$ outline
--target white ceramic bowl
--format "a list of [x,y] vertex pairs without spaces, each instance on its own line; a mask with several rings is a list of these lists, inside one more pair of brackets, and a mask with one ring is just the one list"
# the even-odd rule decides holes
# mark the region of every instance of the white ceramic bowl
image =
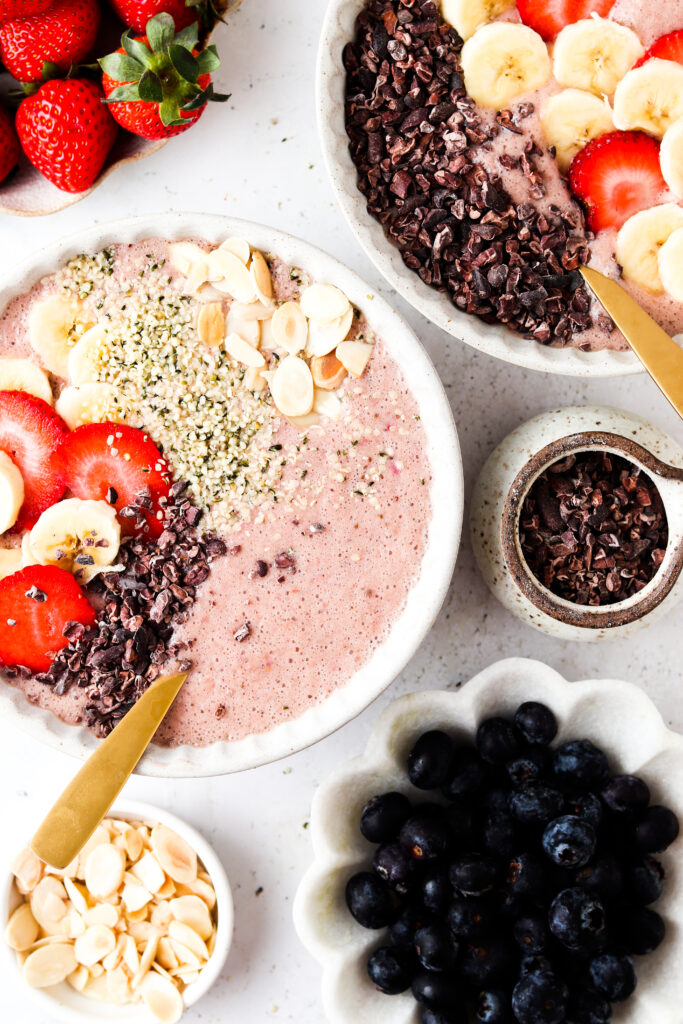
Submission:
[[[226,960],[231,945],[234,926],[234,912],[231,888],[224,868],[210,845],[193,827],[166,810],[142,802],[123,800],[114,804],[107,816],[167,825],[185,839],[196,852],[211,878],[216,895],[216,938],[214,950],[198,980],[184,989],[183,996],[186,1007],[192,1006],[205,995],[218,978]],[[0,963],[2,976],[23,991],[48,1020],[60,1021],[66,1024],[91,1024],[95,1021],[110,1021],[119,1024],[153,1024],[153,1018],[142,1004],[113,1005],[92,1000],[79,993],[66,982],[46,989],[30,988],[23,980],[16,955],[0,935]],[[3,884],[0,899],[0,921],[3,932],[7,920],[21,899],[8,872]]]
[[[418,1007],[410,993],[389,997],[376,990],[367,976],[366,961],[370,952],[383,942],[384,932],[366,930],[356,923],[347,910],[343,891],[349,876],[370,863],[373,847],[362,836],[358,826],[361,809],[373,794],[398,789],[423,802],[426,794],[411,787],[404,770],[407,754],[422,731],[445,728],[457,738],[471,737],[482,718],[495,713],[511,714],[524,700],[541,700],[554,710],[560,723],[559,739],[588,738],[605,749],[615,770],[643,775],[650,786],[653,802],[667,804],[683,819],[683,737],[667,729],[653,702],[635,685],[611,680],[593,680],[571,683],[538,661],[515,658],[494,663],[456,692],[440,691],[416,693],[395,700],[381,715],[362,754],[338,768],[315,793],[310,822],[314,861],[301,884],[294,904],[294,922],[301,940],[323,968],[322,993],[326,1015],[331,1024],[418,1024]],[[661,857],[667,876],[663,897],[655,906],[668,925],[665,940],[654,955],[635,959],[639,982],[635,995],[625,1004],[614,1004],[614,1024],[680,1024],[683,1001],[683,932],[683,874],[682,839]]]
[[[157,235],[173,239],[196,237],[216,243],[231,235],[245,236],[256,247],[277,253],[285,261],[300,266],[318,280],[335,282],[367,317],[375,331],[391,343],[392,355],[410,383],[425,432],[433,480],[430,495],[433,509],[423,561],[404,608],[384,642],[344,686],[300,716],[267,732],[233,742],[221,742],[205,747],[180,746],[169,749],[151,745],[137,769],[140,774],[170,777],[208,776],[246,769],[284,757],[323,738],[356,716],[396,678],[419,647],[439,611],[450,582],[459,543],[463,512],[462,464],[456,430],[443,387],[429,359],[413,332],[388,304],[352,271],[314,246],[277,230],[245,221],[210,215],[180,213],[132,218],[90,228],[44,248],[5,277],[0,288],[0,314],[10,300],[75,255],[119,242],[133,242]],[[29,703],[20,691],[3,683],[0,676],[0,715],[36,738],[82,759],[94,751],[98,741],[85,728],[65,725],[56,716]]]
[[592,377],[616,376],[642,372],[642,367],[633,352],[583,352],[573,348],[552,348],[521,337],[502,326],[488,324],[457,309],[447,296],[422,282],[418,275],[405,266],[398,250],[385,236],[381,225],[367,212],[365,199],[357,187],[357,173],[350,156],[344,120],[345,73],[342,62],[343,47],[354,38],[356,17],[364,6],[364,0],[329,0],[319,44],[317,71],[317,108],[319,135],[330,178],[338,200],[350,226],[367,255],[395,290],[417,310],[449,334],[490,355],[527,368],[565,375]]

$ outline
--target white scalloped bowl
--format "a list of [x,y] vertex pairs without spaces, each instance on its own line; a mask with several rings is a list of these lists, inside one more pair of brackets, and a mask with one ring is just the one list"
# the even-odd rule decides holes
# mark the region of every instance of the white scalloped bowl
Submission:
[[421,281],[418,275],[406,267],[397,248],[387,239],[380,224],[367,212],[365,199],[357,187],[357,171],[350,157],[344,120],[345,73],[342,62],[343,47],[353,38],[356,17],[364,6],[364,0],[329,0],[319,44],[316,81],[318,129],[325,160],[335,194],[349,225],[366,254],[393,288],[418,311],[453,337],[492,356],[526,368],[557,374],[585,377],[611,377],[643,372],[637,357],[630,351],[612,351],[582,352],[575,348],[552,348],[522,337],[502,326],[489,324],[456,308],[447,296]]
[[[354,718],[397,677],[417,650],[435,620],[450,584],[460,539],[464,499],[462,461],[452,414],[441,382],[419,340],[397,313],[363,280],[337,260],[304,241],[274,229],[238,219],[206,214],[173,213],[135,217],[89,228],[46,247],[8,273],[0,284],[0,315],[12,297],[29,289],[34,283],[73,256],[119,242],[134,242],[154,235],[174,239],[193,237],[217,243],[231,235],[244,235],[255,247],[277,253],[283,260],[309,271],[314,278],[335,282],[362,312],[379,335],[391,341],[392,355],[409,382],[427,439],[427,453],[432,473],[432,512],[423,560],[404,607],[385,640],[348,682],[302,715],[263,733],[232,742],[219,742],[203,747],[150,745],[136,770],[139,774],[163,777],[193,777],[217,775],[251,768],[279,759],[316,742]],[[83,760],[96,748],[98,740],[83,727],[67,725],[51,713],[29,703],[18,689],[4,684],[0,674],[0,713],[5,721],[22,728],[37,739]]]
[[[362,837],[358,826],[361,809],[373,794],[396,789],[424,802],[425,794],[411,786],[403,769],[409,751],[422,731],[443,727],[457,738],[471,737],[481,719],[493,713],[511,714],[523,700],[537,700],[547,703],[559,717],[559,739],[588,738],[605,749],[615,770],[643,775],[651,787],[653,801],[667,804],[683,819],[683,736],[668,730],[652,701],[636,685],[612,680],[592,680],[570,683],[544,663],[513,657],[491,665],[456,692],[432,691],[410,694],[395,701],[381,714],[362,754],[338,768],[315,793],[310,822],[314,859],[298,890],[294,906],[294,922],[301,941],[323,967],[322,992],[324,1010],[331,1024],[418,1024],[418,1007],[410,993],[388,997],[374,988],[366,973],[367,955],[380,944],[383,933],[362,928],[349,914],[343,894],[348,877],[369,864],[373,846]],[[681,840],[661,857],[668,875],[663,896],[655,907],[667,924],[667,937],[654,955],[635,959],[639,982],[635,995],[625,1004],[614,1004],[613,1024],[680,1024],[683,1001],[683,932],[683,863],[680,856]]]

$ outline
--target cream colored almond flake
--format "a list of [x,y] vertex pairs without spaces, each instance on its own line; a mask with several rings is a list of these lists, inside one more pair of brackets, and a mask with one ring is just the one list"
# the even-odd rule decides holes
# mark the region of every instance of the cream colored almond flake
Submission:
[[178,888],[178,895],[192,894],[197,895],[204,900],[209,910],[213,910],[216,904],[216,894],[208,875],[204,875],[200,872],[195,880],[189,884]]
[[126,919],[129,923],[129,925],[136,924],[142,924],[146,922],[149,915],[149,904],[148,902],[137,910],[126,910],[125,915]]
[[344,342],[337,346],[336,355],[339,360],[349,373],[356,377],[361,377],[366,369],[372,353],[373,345],[358,341],[350,341]]
[[199,246],[194,243],[186,242],[175,242],[169,244],[168,249],[169,257],[172,264],[181,274],[187,277],[192,273],[195,266],[206,261],[208,257],[208,253]]
[[162,900],[153,904],[150,914],[150,922],[153,926],[158,928],[163,932],[167,931],[172,916],[170,901]]
[[122,883],[125,869],[125,856],[122,850],[115,847],[110,843],[97,845],[89,855],[85,865],[85,883],[90,893],[96,898],[103,899],[113,894]]
[[309,332],[306,350],[307,355],[315,357],[327,355],[335,349],[337,345],[345,340],[351,328],[353,320],[353,308],[351,306],[344,315],[327,324],[321,324],[311,319],[309,326]]
[[226,323],[221,302],[215,302],[202,305],[199,310],[197,318],[197,329],[200,340],[205,344],[212,346],[219,346],[225,337]]
[[77,911],[73,909],[66,914],[65,934],[69,939],[76,939],[86,931],[86,925],[83,916]]
[[11,915],[5,930],[5,939],[10,948],[16,951],[23,951],[29,949],[39,936],[39,926],[32,913],[30,907],[27,903],[22,903]]
[[257,394],[263,392],[268,387],[267,382],[259,368],[252,367],[248,367],[243,378],[243,385],[249,390]]
[[140,988],[140,994],[145,1005],[152,1015],[162,1024],[174,1024],[181,1018],[184,1008],[183,998],[175,985],[167,978],[155,972],[147,975]]
[[77,967],[73,944],[62,942],[49,944],[36,950],[29,955],[24,963],[22,972],[24,980],[29,986],[36,988],[50,987],[64,981]]
[[[163,885],[157,892],[157,896],[159,899],[168,900],[176,894],[176,884],[170,877],[166,877]],[[250,373],[259,372],[250,367],[245,374],[245,380]]]
[[225,250],[218,249],[213,251],[209,257],[209,279],[217,290],[230,296],[239,302],[250,303],[257,298],[254,282],[249,271],[236,255]]
[[303,416],[295,417],[290,416],[286,417],[290,424],[300,431],[305,431],[321,424],[321,418],[319,414],[315,412],[312,412]]
[[124,946],[122,954],[122,961],[131,974],[135,974],[140,965],[140,958],[135,941],[130,934],[124,934]]
[[166,970],[170,970],[178,967],[178,959],[167,936],[162,936],[159,941],[156,958],[157,963]]
[[328,324],[346,315],[350,306],[348,298],[338,287],[328,284],[312,284],[301,293],[300,301],[303,312],[310,319],[323,324]]
[[140,858],[143,847],[142,840],[137,830],[127,827],[122,837],[124,839],[126,852],[129,859],[134,862]]
[[126,882],[122,891],[121,898],[123,903],[126,908],[127,916],[132,919],[132,915],[145,911],[143,918],[147,916],[146,906],[152,898],[152,894],[137,880],[133,882]]
[[250,272],[256,294],[259,299],[264,305],[268,305],[272,301],[273,295],[273,289],[271,273],[267,263],[262,253],[257,250],[253,252],[250,268]]
[[75,956],[79,963],[89,967],[100,961],[115,949],[116,943],[116,937],[112,929],[102,925],[94,925],[87,928],[83,935],[77,938],[74,945]]
[[11,865],[10,869],[14,875],[19,892],[25,895],[33,890],[42,878],[44,866],[42,862],[30,848],[26,847],[17,855]]
[[222,242],[218,249],[232,253],[246,266],[249,261],[251,254],[251,249],[247,240],[239,237],[231,237]]
[[324,356],[311,358],[310,367],[315,387],[328,391],[334,391],[338,389],[347,375],[347,371],[339,361],[334,353],[330,353]]
[[184,966],[193,969],[200,969],[202,966],[202,960],[195,952],[181,942],[175,939],[169,937],[169,942],[174,953],[179,962],[180,967]]
[[52,876],[45,876],[38,884],[30,896],[30,904],[33,915],[43,930],[49,935],[58,934],[61,930],[60,923],[67,913],[66,892],[61,882]]
[[208,960],[209,955],[205,943],[193,928],[183,922],[176,920],[172,920],[169,925],[168,932],[169,937],[177,942],[179,942],[191,950],[197,956],[202,960]]
[[131,869],[133,875],[152,893],[157,893],[159,889],[163,886],[166,877],[163,870],[154,854],[147,851]]
[[340,418],[342,406],[340,400],[334,392],[327,390],[316,389],[313,408],[315,412],[336,421]]
[[270,383],[270,387],[274,402],[279,411],[288,417],[297,417],[304,416],[312,410],[314,390],[313,381],[309,367],[305,361],[295,356],[288,356],[279,362]]
[[232,303],[226,321],[226,334],[238,334],[240,337],[254,348],[258,349],[260,345],[261,335],[261,328],[260,321],[256,319],[244,319],[235,309],[236,303]]
[[132,998],[132,993],[129,982],[124,970],[117,965],[114,969],[106,969],[105,978],[110,1001],[117,1005],[122,1005],[128,1003]]
[[134,990],[139,986],[150,969],[156,955],[160,934],[158,930],[154,929],[150,935],[145,946],[140,959],[140,964],[132,980],[132,986]]
[[89,969],[90,974],[92,978],[97,978],[101,977],[104,973],[104,968],[102,964],[98,962],[92,965]]
[[109,831],[104,825],[99,824],[90,838],[84,846],[79,855],[79,867],[76,877],[82,880],[85,880],[85,868],[89,855],[98,845],[110,843],[110,838]]
[[107,903],[100,903],[85,912],[84,916],[84,920],[87,926],[101,924],[114,929],[120,918],[120,913],[114,905]]
[[175,899],[170,902],[170,911],[174,919],[187,925],[194,930],[201,939],[207,941],[213,931],[213,923],[207,906],[199,896],[187,895]]
[[66,980],[72,988],[79,992],[83,992],[90,976],[88,969],[83,965],[78,965],[71,973],[67,975]]
[[273,315],[275,308],[273,302],[267,305],[259,301],[244,303],[234,301],[230,307],[230,311],[243,320],[253,320],[266,321],[270,320]]
[[275,310],[271,322],[272,337],[277,347],[285,349],[291,355],[297,355],[306,345],[308,334],[308,323],[299,304],[295,301],[289,301],[284,303]]
[[224,346],[229,355],[235,360],[247,366],[259,368],[265,365],[265,360],[263,355],[237,334],[230,334],[225,340]]

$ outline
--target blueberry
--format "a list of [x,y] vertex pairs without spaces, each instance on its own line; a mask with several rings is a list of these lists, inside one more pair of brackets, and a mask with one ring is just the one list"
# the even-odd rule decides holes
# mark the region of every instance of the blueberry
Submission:
[[647,955],[653,952],[662,943],[666,929],[661,916],[649,907],[634,907],[623,910],[619,915],[617,932],[620,947],[632,954],[639,955]]
[[464,1005],[447,1011],[437,1010],[433,1010],[426,1007],[422,1008],[421,1020],[421,1024],[467,1024],[467,1012]]
[[482,763],[475,750],[467,747],[456,750],[451,766],[448,779],[442,787],[443,794],[450,800],[463,800],[470,801],[479,795],[485,787],[488,777],[486,766]]
[[347,905],[352,915],[359,924],[366,928],[375,929],[383,928],[392,923],[396,916],[392,896],[384,882],[374,874],[369,872],[359,872],[350,878],[346,886],[346,899]]
[[479,803],[489,812],[507,812],[509,809],[509,797],[510,793],[509,789],[495,786],[489,789],[483,794]]
[[497,874],[495,861],[491,858],[474,853],[462,856],[451,863],[449,870],[449,876],[451,884],[454,890],[464,896],[480,896],[492,889],[495,883]]
[[369,958],[367,964],[368,974],[375,987],[386,994],[393,995],[405,991],[411,984],[413,965],[412,959],[408,951],[395,946],[385,946],[376,950]]
[[513,727],[509,721],[501,717],[492,717],[483,721],[477,730],[475,742],[478,751],[483,760],[494,765],[501,765],[515,757],[518,749],[518,742]]
[[459,939],[465,941],[479,941],[487,935],[495,923],[495,918],[491,901],[486,898],[467,898],[456,895],[451,902],[447,916],[448,925],[453,934]]
[[525,954],[521,959],[519,967],[519,976],[523,977],[529,974],[539,974],[547,976],[554,973],[552,964],[548,958],[541,954]]
[[530,701],[522,704],[517,710],[514,717],[514,723],[517,730],[525,742],[534,745],[548,746],[557,735],[558,725],[555,716],[549,708],[541,703]]
[[585,820],[569,815],[565,815],[554,820],[547,826],[543,834],[542,843],[545,854],[558,866],[569,868],[583,867],[592,858],[596,845],[596,835],[592,826]]
[[606,918],[604,906],[598,896],[584,889],[574,887],[563,890],[555,898],[550,907],[548,918],[551,932],[562,944],[570,950],[578,952],[590,952],[599,949],[606,936]]
[[453,969],[458,950],[457,943],[454,943],[446,927],[438,924],[422,926],[415,932],[414,941],[414,946],[417,957],[424,968],[431,971],[443,971]]
[[567,992],[563,985],[553,976],[529,974],[516,983],[512,996],[512,1009],[519,1024],[559,1024],[565,1020]]
[[609,772],[609,766],[605,753],[588,740],[577,740],[562,745],[556,748],[553,753],[553,769],[556,776],[564,782],[586,788],[600,786],[606,782]]
[[612,1012],[610,1004],[601,994],[592,989],[581,989],[570,997],[567,1019],[573,1024],[610,1024],[612,1017]]
[[399,834],[400,843],[413,859],[417,861],[427,861],[437,859],[445,855],[449,846],[449,832],[447,823],[428,810],[418,808],[417,812],[406,821]]
[[470,985],[476,988],[486,988],[504,981],[510,974],[513,962],[512,950],[505,942],[496,936],[479,945],[467,945],[462,952],[459,964],[460,972]]
[[444,809],[443,819],[446,823],[453,843],[459,847],[472,845],[474,834],[474,815],[472,809],[459,800],[450,804]]
[[535,954],[540,953],[545,949],[548,939],[548,932],[545,918],[539,915],[533,915],[529,914],[519,918],[513,925],[513,937],[524,954]]
[[432,920],[432,915],[423,908],[408,904],[402,908],[398,916],[389,930],[389,937],[393,945],[412,950],[415,930]]
[[399,893],[405,894],[410,886],[414,869],[414,863],[404,849],[397,842],[382,845],[377,848],[373,860],[373,870],[386,882],[389,887]]
[[514,758],[506,763],[505,769],[510,780],[515,787],[522,788],[532,782],[540,780],[545,774],[548,763],[548,758],[545,750],[540,748],[531,750]]
[[645,905],[655,902],[662,894],[665,873],[662,864],[653,857],[649,856],[635,862],[626,869],[626,885],[629,895],[636,903]]
[[574,794],[566,796],[566,809],[568,813],[587,821],[596,829],[601,825],[604,815],[603,806],[599,798],[592,793],[588,792],[580,794]]
[[508,889],[514,896],[529,897],[536,897],[543,893],[548,881],[548,875],[546,866],[536,855],[526,852],[522,852],[513,857],[508,863],[505,873],[505,882]]
[[626,1000],[631,996],[637,986],[637,981],[632,958],[628,956],[613,954],[604,954],[594,958],[590,964],[590,974],[593,985],[612,1002]]
[[610,779],[601,790],[601,796],[604,802],[611,811],[621,814],[638,814],[646,809],[650,801],[650,790],[646,783],[640,778],[630,775],[618,775]]
[[494,811],[485,816],[482,828],[482,844],[486,852],[499,856],[510,856],[516,846],[516,833],[515,822],[507,812]]
[[489,989],[481,992],[476,1003],[475,1013],[478,1024],[512,1024],[513,1020],[509,994],[502,990],[496,989]]
[[426,909],[432,912],[443,916],[447,910],[451,900],[452,892],[447,870],[441,867],[429,866],[418,881],[416,888],[416,894]]
[[408,759],[407,773],[411,783],[419,789],[429,790],[442,786],[446,781],[453,756],[454,746],[449,736],[438,730],[432,730],[421,735],[410,752]]
[[575,876],[575,884],[597,894],[605,901],[611,902],[621,895],[623,887],[623,874],[621,866],[615,857],[610,854],[603,854],[577,872]]
[[653,805],[648,808],[635,830],[635,843],[639,850],[645,853],[654,853],[663,851],[675,841],[679,834],[679,823],[677,817],[669,808],[658,805]]
[[417,1002],[433,1010],[459,1010],[463,1005],[463,996],[460,984],[452,976],[441,973],[426,971],[418,971],[413,978],[412,987],[412,993]]
[[389,842],[396,838],[400,829],[411,813],[411,803],[404,794],[397,792],[390,792],[374,797],[365,805],[361,813],[360,830],[364,837],[373,843],[380,843]]
[[545,824],[563,813],[564,807],[564,795],[558,790],[541,783],[532,783],[525,789],[512,793],[509,800],[510,809],[514,817],[524,824]]

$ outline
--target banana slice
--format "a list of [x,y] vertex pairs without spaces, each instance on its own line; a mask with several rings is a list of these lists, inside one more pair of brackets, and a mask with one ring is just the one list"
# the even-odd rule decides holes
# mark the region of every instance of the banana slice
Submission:
[[20,547],[15,547],[11,548],[0,548],[0,580],[18,571],[22,568],[22,552]]
[[620,130],[641,129],[661,138],[672,124],[683,117],[683,65],[654,57],[638,68],[629,71],[617,86],[614,97],[614,124]]
[[119,394],[112,384],[92,382],[78,386],[69,386],[63,389],[56,402],[56,411],[72,430],[83,424],[110,421],[121,423],[123,419]]
[[663,176],[671,191],[679,198],[683,198],[683,117],[670,125],[663,137],[660,149],[660,163]]
[[15,523],[24,500],[24,482],[20,471],[8,454],[0,449],[0,534],[11,528]]
[[89,328],[78,340],[68,354],[68,374],[72,384],[79,385],[98,381],[104,359],[109,336],[107,328],[104,323],[96,323],[93,327]]
[[658,258],[659,273],[664,290],[676,301],[683,303],[683,226],[672,233],[659,251]]
[[538,33],[524,25],[505,22],[495,22],[481,27],[468,39],[463,48],[461,57],[466,89],[470,96],[481,106],[497,109],[505,108],[516,98],[541,87],[547,82],[551,74],[551,63],[546,44]]
[[445,21],[452,25],[463,40],[470,38],[480,26],[492,21],[515,4],[515,0],[441,0],[441,13]]
[[30,534],[30,548],[39,564],[58,566],[72,573],[79,582],[86,583],[104,567],[112,565],[118,552],[120,543],[120,528],[114,508],[104,501],[70,498],[57,503],[42,513]]
[[638,36],[630,29],[611,20],[595,17],[581,20],[565,27],[558,35],[553,50],[553,70],[555,78],[561,85],[589,91],[599,95],[612,95],[621,79],[644,52],[644,48]]
[[54,400],[48,375],[36,363],[29,359],[19,358],[0,358],[0,391],[23,391],[40,398],[53,406]]
[[68,357],[70,351],[82,335],[95,322],[79,300],[58,295],[53,295],[39,302],[34,303],[29,313],[28,324],[30,344],[47,370],[59,377],[66,378],[68,373]]
[[547,145],[555,148],[557,162],[562,172],[566,172],[574,156],[592,139],[611,131],[613,127],[612,112],[607,100],[580,89],[569,88],[557,93],[549,98],[544,105],[541,114],[541,121]]
[[658,206],[639,212],[627,220],[618,233],[616,247],[616,259],[623,269],[623,277],[653,292],[660,293],[664,291],[664,284],[660,275],[659,262],[660,250],[674,232],[683,227],[683,208],[673,203]]

